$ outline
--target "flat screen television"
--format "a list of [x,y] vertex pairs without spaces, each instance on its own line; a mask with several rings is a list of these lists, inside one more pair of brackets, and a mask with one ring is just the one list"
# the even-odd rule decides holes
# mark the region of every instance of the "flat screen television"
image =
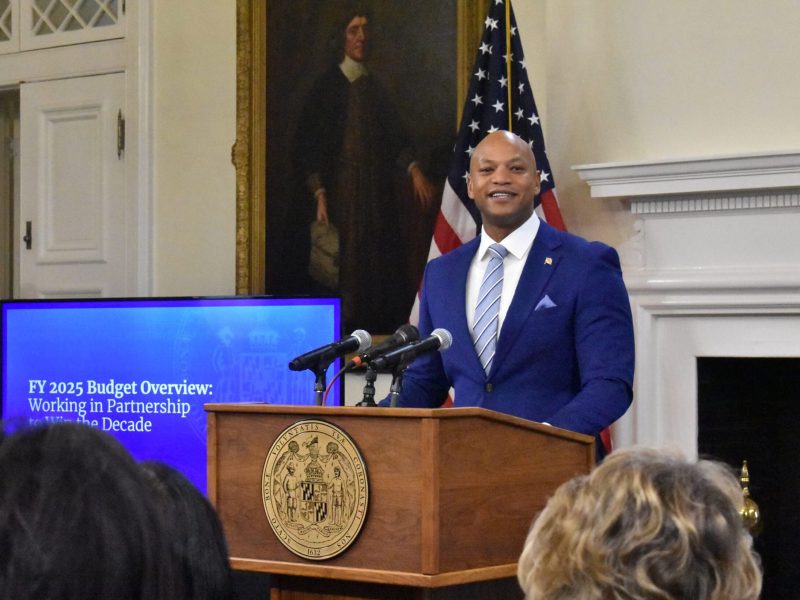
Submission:
[[[206,403],[261,402],[276,404],[315,404],[315,375],[309,371],[293,372],[287,368],[291,358],[341,338],[341,301],[337,298],[240,297],[216,298],[191,298],[64,300],[2,301],[2,405],[0,416],[9,426],[46,421],[84,421],[113,435],[139,460],[161,460],[179,469],[202,490],[206,491]],[[326,404],[341,404],[341,386],[333,387]],[[329,367],[327,382],[341,366],[340,359]]]

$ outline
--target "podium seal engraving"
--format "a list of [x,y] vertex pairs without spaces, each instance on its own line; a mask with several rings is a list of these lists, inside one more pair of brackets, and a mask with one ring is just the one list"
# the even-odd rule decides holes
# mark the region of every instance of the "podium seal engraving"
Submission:
[[288,427],[277,437],[268,451],[262,475],[262,499],[268,522],[281,543],[296,555],[313,560],[327,560],[345,551],[357,538],[365,521],[368,503],[368,480],[364,460],[349,435],[333,424],[319,420],[301,420]]

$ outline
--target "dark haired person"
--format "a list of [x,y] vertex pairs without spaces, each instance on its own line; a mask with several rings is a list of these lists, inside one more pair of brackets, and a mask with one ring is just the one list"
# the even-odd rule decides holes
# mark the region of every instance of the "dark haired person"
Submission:
[[172,600],[188,598],[171,553],[167,529],[139,466],[125,449],[111,436],[88,426],[64,422],[4,433],[0,439],[0,598],[19,600],[48,599],[71,600],[102,599],[127,600]]
[[167,522],[167,534],[187,592],[187,597],[196,600],[226,600],[234,597],[231,571],[228,558],[228,551],[221,524],[214,508],[202,493],[183,475],[175,469],[160,462],[148,461],[141,464],[144,474],[153,491],[156,504]]

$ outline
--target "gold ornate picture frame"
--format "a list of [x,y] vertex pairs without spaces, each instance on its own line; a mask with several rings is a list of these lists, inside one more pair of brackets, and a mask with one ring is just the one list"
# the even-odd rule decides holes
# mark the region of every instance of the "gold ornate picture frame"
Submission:
[[[269,0],[237,0],[237,33],[236,66],[237,92],[236,141],[231,153],[236,172],[236,293],[241,295],[270,293],[266,286],[267,260],[267,171],[268,162],[266,134],[267,128],[267,33]],[[487,12],[488,0],[452,0],[456,13],[456,55],[453,62],[456,73],[456,120],[453,124],[453,134],[456,130],[468,84],[475,50],[483,29],[483,20]]]

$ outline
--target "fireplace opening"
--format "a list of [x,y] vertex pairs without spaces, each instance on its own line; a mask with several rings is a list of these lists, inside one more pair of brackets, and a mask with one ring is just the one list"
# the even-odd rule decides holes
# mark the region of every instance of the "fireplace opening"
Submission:
[[748,461],[751,497],[759,504],[763,528],[754,543],[764,566],[763,599],[797,599],[800,586],[800,443],[800,358],[748,358],[711,357],[697,359],[698,385],[698,452],[701,457],[717,458],[731,465],[738,473],[744,460]]

